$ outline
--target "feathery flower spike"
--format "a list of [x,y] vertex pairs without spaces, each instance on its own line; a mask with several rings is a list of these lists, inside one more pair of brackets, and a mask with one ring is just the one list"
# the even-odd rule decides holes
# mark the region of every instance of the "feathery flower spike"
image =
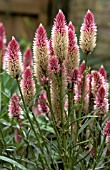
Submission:
[[91,91],[94,96],[95,97],[97,93],[99,86],[100,88],[102,84],[103,86],[103,81],[101,76],[99,72],[97,71],[92,71],[91,74]]
[[107,80],[107,74],[105,68],[102,66],[104,65],[102,65],[99,70],[100,75],[101,74],[104,86],[106,90],[107,94],[108,97],[109,84]]
[[78,68],[79,64],[79,48],[77,42],[77,38],[75,34],[75,29],[72,23],[70,22],[68,26],[68,54],[65,59],[65,63],[67,74],[67,76],[69,76],[71,72],[72,69]]
[[45,93],[41,93],[38,100],[38,109],[41,114],[44,113],[49,113],[49,107],[44,103],[47,102],[47,98]]
[[5,69],[5,64],[4,51],[5,46],[6,42],[5,30],[2,22],[0,22],[0,54],[1,60],[0,58],[1,64],[2,64],[4,69]]
[[[30,104],[32,105],[33,104],[32,100],[33,96],[34,98],[35,90],[35,86],[34,81],[32,76],[32,72],[30,68],[28,68],[24,71],[23,78],[21,81],[21,87],[24,99],[25,103],[26,106],[30,106]],[[31,101],[32,103],[30,103]]]
[[30,47],[28,47],[26,51],[24,53],[23,63],[24,71],[27,67],[32,66],[33,61],[32,60],[32,53]]
[[9,42],[8,47],[6,53],[6,66],[8,74],[12,77],[17,79],[18,78],[19,78],[22,72],[22,65],[21,58],[21,54],[18,42],[16,41],[14,37],[11,38],[13,39]]
[[80,46],[82,50],[85,54],[90,54],[92,52],[96,45],[96,38],[97,28],[94,21],[94,16],[90,10],[88,10],[84,18],[84,23],[82,25],[80,32],[81,33],[80,36]]
[[48,77],[48,69],[47,71],[48,63],[48,43],[46,33],[46,31],[42,25],[41,23],[36,31],[34,41],[33,49],[35,66],[35,74],[37,78],[38,83],[41,85],[43,85],[42,78],[43,76]]
[[60,66],[57,58],[55,57],[51,57],[49,60],[48,68],[50,73],[55,73],[55,72],[59,73],[60,69]]
[[107,74],[105,68],[103,66],[102,64],[99,70],[99,73],[103,76],[106,82],[107,82]]
[[52,32],[52,44],[54,52],[60,63],[63,63],[63,61],[67,55],[68,49],[68,32],[66,23],[64,14],[63,13],[60,9],[58,13],[56,16],[53,27]]
[[107,136],[106,137],[106,144],[108,151],[109,154],[110,152],[110,120],[108,120],[105,125],[103,129],[103,135]]
[[109,119],[106,123],[106,124],[103,129],[103,134],[107,136],[110,136],[110,121]]
[[49,53],[50,57],[54,56],[55,55],[54,52],[52,45],[52,38],[50,38],[49,43]]
[[22,112],[20,105],[19,107],[20,103],[19,99],[16,94],[14,94],[10,100],[9,103],[9,116],[12,118],[16,118],[20,119],[21,115],[21,110]]
[[80,78],[79,74],[79,70],[77,69],[72,69],[70,74],[68,78],[68,82],[71,83],[77,83]]
[[98,89],[94,103],[95,103],[94,108],[94,109],[96,112],[97,113],[107,113],[108,111],[109,106],[107,97],[105,88],[102,86],[100,87],[98,88],[100,89]]

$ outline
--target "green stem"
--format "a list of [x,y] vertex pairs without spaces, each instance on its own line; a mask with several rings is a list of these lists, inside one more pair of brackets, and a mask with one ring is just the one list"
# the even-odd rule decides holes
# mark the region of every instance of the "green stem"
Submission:
[[54,113],[52,107],[51,99],[50,88],[49,84],[48,83],[48,87],[46,91],[47,91],[47,96],[49,104],[49,108],[51,113],[52,119],[52,123],[56,136],[58,144],[59,149],[59,153],[61,158],[63,162],[64,165],[65,163],[65,161],[63,159],[63,153],[62,149],[61,140],[59,133],[57,129],[56,124]]
[[[46,158],[43,148],[42,148],[41,143],[40,143],[39,136],[37,134],[33,124],[28,113],[27,107],[26,108],[25,101],[24,101],[23,94],[22,94],[21,88],[19,83],[19,80],[17,79],[17,84],[18,84],[18,87],[21,95],[22,101],[23,102],[23,106],[24,106],[25,112],[31,126],[31,127],[39,144],[39,147],[40,147],[42,154],[41,160],[42,159],[42,162],[44,165],[43,158],[44,158],[44,159],[49,170],[51,170],[50,166]],[[43,158],[42,157],[43,157]]]
[[84,88],[86,77],[86,70],[87,62],[88,54],[85,55],[85,60],[84,73],[83,83],[82,88],[81,100],[81,104],[78,117],[79,119],[81,116],[81,114],[83,109],[84,95]]
[[55,131],[58,143],[58,145],[61,152],[61,143],[60,145],[61,140],[57,129],[56,126],[55,118],[54,113],[52,108],[51,97],[50,91],[50,87],[48,84],[47,94],[47,98],[48,98],[50,113],[51,111],[52,121],[53,127]]
[[61,117],[61,124],[63,127],[63,122],[64,124],[63,119],[63,101],[62,88],[62,63],[60,66],[60,80],[59,78],[60,82],[59,81],[60,85],[60,103]]
[[3,133],[1,126],[0,124],[0,130],[3,141],[5,149],[6,149],[6,144]]
[[45,142],[44,138],[45,138],[43,135],[42,131],[36,118],[33,112],[32,113],[33,117],[36,124],[41,137],[47,151],[49,156],[50,156],[50,160],[52,158],[50,154],[49,150],[46,143]]

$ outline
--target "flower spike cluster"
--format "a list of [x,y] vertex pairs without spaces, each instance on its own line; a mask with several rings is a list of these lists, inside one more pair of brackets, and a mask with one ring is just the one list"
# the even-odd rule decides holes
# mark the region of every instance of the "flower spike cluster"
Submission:
[[80,39],[80,46],[82,50],[85,54],[90,54],[92,52],[96,45],[96,38],[97,28],[94,21],[94,16],[90,10],[88,10],[86,14],[84,19],[84,23],[82,25],[80,32],[81,32]]
[[18,42],[16,41],[14,37],[11,38],[13,39],[9,42],[8,47],[6,53],[6,66],[8,74],[12,77],[17,79],[18,78],[21,76],[22,72],[22,65],[21,58],[21,54]]
[[[50,102],[55,116],[55,120],[58,124],[62,123],[61,121],[63,120],[61,116],[63,115],[63,118],[67,116],[68,118],[70,108],[69,101],[69,87],[71,87],[71,97],[73,101],[71,104],[82,104],[83,107],[81,111],[85,115],[90,112],[98,113],[100,114],[108,112],[109,105],[108,104],[108,88],[107,75],[105,70],[103,66],[97,71],[92,71],[88,73],[87,65],[86,67],[87,62],[83,61],[79,67],[80,56],[79,51],[79,47],[77,41],[77,37],[75,33],[75,29],[71,21],[67,27],[65,17],[62,11],[60,9],[56,16],[52,30],[52,36],[48,42],[46,31],[41,23],[36,31],[33,46],[34,70],[35,75],[38,83],[42,86],[45,92],[40,94],[37,105],[37,109],[42,113],[50,113],[49,108],[45,103],[48,103],[48,99],[45,94],[48,92],[48,88],[49,86]],[[88,10],[84,18],[84,22],[81,28],[80,42],[80,46],[83,52],[87,55],[92,52],[96,45],[96,37],[97,29],[92,12]],[[30,106],[32,100],[34,96],[35,92],[35,86],[33,78],[31,69],[32,63],[32,53],[29,47],[24,54],[23,67],[24,65],[24,72],[22,77],[21,86],[24,99],[26,106]],[[18,42],[13,37],[9,44],[6,52],[7,66],[7,70],[10,75],[15,78],[19,78],[22,73],[22,69],[21,54]],[[66,109],[65,108],[65,103],[68,102]],[[92,111],[90,107],[91,102],[92,104]],[[83,102],[81,97],[84,97]],[[91,95],[92,96],[92,103],[91,101]]]

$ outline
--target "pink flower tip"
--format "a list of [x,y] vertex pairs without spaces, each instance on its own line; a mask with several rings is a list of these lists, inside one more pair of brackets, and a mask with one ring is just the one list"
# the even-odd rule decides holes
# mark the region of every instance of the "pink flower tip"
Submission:
[[106,124],[103,129],[103,134],[107,136],[110,136],[110,121],[109,119],[106,123]]
[[35,40],[35,46],[45,46],[47,42],[46,30],[44,28],[42,24],[40,24],[36,31]]
[[41,93],[39,97],[38,104],[38,108],[41,113],[49,113],[49,108],[46,103],[45,105],[45,102],[47,102],[47,98],[45,94],[43,93]]
[[69,77],[68,78],[68,82],[71,83],[77,83],[79,79],[79,70],[77,69],[72,69]]
[[93,14],[89,9],[86,14],[84,19],[84,23],[85,23],[87,27],[93,26],[94,24],[94,15]]
[[44,76],[41,78],[43,85],[46,85],[48,82],[49,78]]
[[59,73],[60,69],[60,67],[58,59],[55,57],[53,57],[49,59],[48,70],[49,68],[50,73],[56,72]]
[[19,58],[19,54],[20,56],[22,55],[18,53],[20,52],[19,45],[15,38],[12,36],[12,40],[10,41],[8,45],[7,52],[9,54],[9,58],[10,60],[14,60]]
[[83,74],[84,72],[85,65],[85,61],[83,61],[80,66],[79,70],[80,74]]
[[107,81],[107,74],[105,68],[103,66],[102,64],[99,70],[99,73],[103,76],[106,81]]
[[[2,22],[0,22],[0,41],[2,41],[3,45],[6,43],[5,30]],[[2,48],[2,50],[3,50],[3,49]]]
[[26,51],[24,53],[24,58],[23,62],[24,70],[29,66],[32,66],[32,52],[29,46]]
[[16,94],[15,93],[12,97],[12,98],[9,103],[9,114],[11,118],[17,117],[19,120],[21,113],[21,109],[20,105],[19,107],[20,103],[19,99]]
[[68,37],[69,41],[68,42],[68,52],[72,52],[73,50],[78,51],[77,39],[75,33],[72,29],[69,29],[68,33]]
[[102,102],[103,100],[106,96],[106,92],[104,87],[102,85],[98,90],[98,94],[97,92],[98,97]]
[[20,134],[18,129],[15,130],[15,134],[14,138],[17,143],[20,143],[22,140],[22,138]]
[[54,56],[54,51],[52,45],[52,38],[50,38],[49,43],[49,54],[51,57]]
[[66,27],[65,29],[66,23],[65,17],[62,11],[60,9],[58,13],[56,16],[54,24],[55,30],[56,32],[60,32],[65,33],[66,31]]
[[71,21],[70,21],[68,25],[68,30],[72,30],[75,34],[75,29]]
[[[27,89],[31,86],[33,86],[32,73],[31,69],[29,67],[24,71],[22,83],[23,87],[27,88]],[[29,87],[28,88],[28,86],[29,86]]]

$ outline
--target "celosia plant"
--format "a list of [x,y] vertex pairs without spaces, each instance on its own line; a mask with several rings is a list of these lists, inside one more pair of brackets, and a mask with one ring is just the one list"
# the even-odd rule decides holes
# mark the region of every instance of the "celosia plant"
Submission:
[[[9,102],[9,117],[2,119],[1,138],[1,143],[3,147],[0,165],[2,169],[5,168],[5,161],[10,170],[18,167],[25,170],[29,169],[48,170],[70,170],[79,169],[77,170],[86,169],[109,169],[110,143],[110,122],[108,94],[109,86],[107,79],[107,74],[105,69],[102,65],[99,70],[92,70],[88,64],[88,57],[92,52],[96,45],[96,38],[97,28],[95,23],[94,16],[90,10],[88,10],[84,18],[84,22],[81,27],[80,34],[80,47],[84,55],[84,59],[82,63],[80,63],[80,53],[74,26],[71,22],[67,25],[65,16],[60,9],[56,16],[52,30],[52,37],[48,40],[45,28],[40,24],[36,31],[33,46],[33,56],[29,48],[28,48],[24,54],[23,62],[22,64],[20,48],[18,43],[14,38],[9,42],[5,56],[6,56],[6,71],[13,79],[13,83],[16,82],[17,90],[20,97],[18,98],[11,90],[12,97]],[[10,134],[11,137],[5,137],[5,132]],[[7,89],[3,93],[7,98]],[[7,112],[4,112],[1,118],[5,116]],[[21,110],[23,115],[21,120]],[[34,65],[31,64],[33,60]],[[107,120],[106,126],[104,125]],[[24,69],[22,71],[22,65]]]

